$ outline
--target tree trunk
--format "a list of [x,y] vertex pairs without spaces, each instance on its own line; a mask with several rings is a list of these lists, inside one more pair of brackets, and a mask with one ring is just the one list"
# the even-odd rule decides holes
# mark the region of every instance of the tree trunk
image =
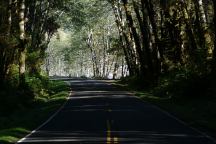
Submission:
[[113,78],[111,78],[115,80],[116,78],[119,66],[118,62],[119,60],[119,56],[117,54],[116,57],[113,71]]
[[95,49],[94,48],[94,44],[93,33],[92,28],[88,33],[88,37],[87,44],[90,49],[91,53],[91,57],[93,66],[93,69],[94,77],[99,77],[100,74],[98,61]]
[[9,0],[8,3],[8,20],[7,33],[8,37],[10,35],[12,22],[12,9],[11,11],[12,4],[12,0]]
[[215,0],[211,0],[213,1],[214,11],[214,19],[213,17],[214,25],[214,43],[213,58],[213,63],[212,68],[215,73],[216,71],[216,1]]
[[[11,64],[11,59],[14,49],[9,46],[8,45],[9,40],[10,36],[11,26],[11,18],[12,20],[11,12],[11,8],[12,0],[7,1],[1,2],[0,7],[5,7],[8,9],[1,9],[0,12],[0,47],[0,84],[4,84],[9,65]],[[4,34],[6,35],[3,35]]]
[[[107,40],[106,42],[105,37],[105,33],[103,33],[103,58],[102,71],[102,77],[105,77],[106,73],[106,58],[107,52],[106,54],[107,46],[109,44],[106,44],[110,41]],[[108,39],[108,38],[107,37],[107,39]]]
[[136,29],[134,25],[134,20],[133,20],[131,12],[129,8],[128,1],[129,0],[122,0],[123,2],[125,12],[128,25],[129,28],[131,29],[133,38],[134,39],[135,47],[137,52],[138,58],[138,60],[140,64],[140,71],[138,75],[143,78],[144,77],[145,69],[145,63],[144,65],[145,60],[141,46],[140,41],[140,39]]
[[159,38],[158,33],[155,17],[156,15],[154,9],[154,7],[151,0],[141,0],[142,4],[145,5],[145,6],[147,10],[151,26],[152,26],[152,29],[155,41],[155,47],[153,47],[153,58],[154,64],[153,62],[154,68],[154,81],[157,81],[158,79],[158,77],[161,71],[161,63],[163,60],[163,50],[161,48],[161,42]]
[[135,55],[131,47],[131,42],[129,37],[128,34],[127,30],[126,30],[124,25],[122,16],[122,12],[120,4],[121,4],[120,0],[118,0],[117,4],[116,5],[116,0],[111,0],[111,2],[114,14],[116,19],[116,23],[118,28],[120,40],[121,44],[122,42],[122,47],[125,55],[125,59],[128,66],[128,71],[129,69],[130,76],[135,76],[137,73],[136,63],[135,59]]
[[26,50],[25,45],[26,41],[25,32],[25,14],[24,16],[25,10],[25,0],[19,0],[19,9],[18,7],[19,11],[19,37],[20,41],[19,48],[19,71],[20,85],[24,84],[25,83],[25,79],[26,65],[25,61],[26,59]]
[[199,40],[199,45],[203,53],[204,59],[208,58],[207,57],[208,51],[207,44],[208,42],[206,34],[207,26],[206,22],[206,18],[203,6],[202,0],[196,0],[195,3],[195,8],[196,18],[195,29],[199,30],[197,32],[197,33]]
[[181,10],[183,14],[184,18],[184,22],[186,26],[186,32],[189,39],[190,47],[188,51],[189,51],[189,54],[192,59],[190,60],[194,61],[195,60],[194,53],[197,49],[197,45],[196,40],[194,35],[194,31],[193,31],[189,16],[186,4],[184,1],[181,1]]
[[138,3],[133,0],[134,11],[135,11],[137,19],[138,19],[140,29],[142,37],[142,46],[143,54],[145,57],[145,62],[144,60],[145,66],[145,75],[144,73],[145,79],[149,79],[151,82],[150,78],[151,80],[153,76],[153,69],[152,54],[150,48],[150,41],[149,37],[150,33],[149,27],[147,19],[147,16],[145,11],[145,7],[143,2],[141,2],[141,9],[143,17],[141,18],[140,12],[139,9],[140,9]]

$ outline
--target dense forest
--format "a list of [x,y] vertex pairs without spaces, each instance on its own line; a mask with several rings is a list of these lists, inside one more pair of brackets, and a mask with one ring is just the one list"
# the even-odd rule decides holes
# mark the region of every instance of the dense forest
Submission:
[[127,90],[135,90],[142,99],[157,104],[168,111],[173,112],[191,124],[206,129],[215,137],[215,131],[216,75],[216,0],[0,0],[0,143],[6,141],[14,142],[37,126],[61,105],[66,99],[69,89],[64,82],[56,83],[49,78],[61,76],[72,78],[76,77],[84,79],[119,79],[122,81],[112,81],[117,85],[123,86],[127,85]]
[[183,79],[188,84],[199,83],[199,86],[205,86],[213,90],[214,76],[216,65],[215,30],[215,13],[216,1],[212,0],[102,0],[46,0],[42,1],[36,0],[0,0],[0,70],[1,100],[6,100],[12,88],[15,92],[14,97],[24,97],[24,99],[32,100],[37,94],[41,92],[46,85],[47,76],[52,75],[81,76],[85,77],[106,78],[115,78],[127,77],[141,81],[143,86],[156,86],[162,82],[164,77],[168,77],[173,80],[178,81]]

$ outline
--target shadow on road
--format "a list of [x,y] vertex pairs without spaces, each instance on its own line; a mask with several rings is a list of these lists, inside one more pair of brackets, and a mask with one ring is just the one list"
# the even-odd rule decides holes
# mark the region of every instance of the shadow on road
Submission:
[[119,88],[112,86],[111,82],[95,80],[66,80],[70,83],[72,90],[72,94],[63,109],[50,121],[38,130],[25,139],[22,143],[57,143],[96,144],[116,144],[120,143],[125,144],[129,143],[134,144],[213,144],[213,142],[204,135],[192,129],[163,112],[154,106],[140,100],[125,91],[119,90]]

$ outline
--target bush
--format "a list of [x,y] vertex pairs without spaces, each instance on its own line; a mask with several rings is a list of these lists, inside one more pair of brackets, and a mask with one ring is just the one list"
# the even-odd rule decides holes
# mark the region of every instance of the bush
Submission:
[[26,78],[26,82],[24,86],[25,87],[22,87],[19,91],[19,95],[22,97],[22,101],[25,103],[30,103],[35,100],[39,98],[40,97],[44,97],[48,98],[48,85],[49,81],[48,78],[40,76],[41,77],[27,76]]
[[15,88],[18,87],[19,81],[19,66],[15,64],[11,64],[13,65],[10,65],[9,70],[9,72],[7,76],[8,80],[7,78],[7,84],[10,85],[10,86]]
[[48,77],[42,76],[26,76],[25,79],[25,83],[21,85],[19,85],[19,77],[18,66],[16,65],[11,65],[9,69],[9,72],[7,76],[7,80],[3,83],[0,83],[0,113],[3,114],[8,114],[12,112],[17,109],[23,108],[27,106],[28,107],[36,100],[43,98],[45,100],[49,99],[48,95],[49,81]]
[[163,76],[163,78],[161,78],[159,85],[153,89],[153,93],[158,96],[163,97],[171,96],[174,97],[178,98],[179,97],[192,98],[197,97],[195,98],[200,98],[208,95],[212,95],[215,88],[214,83],[216,83],[216,79],[214,75],[210,74],[202,73],[198,73],[190,71],[178,71],[174,73],[172,76],[170,75]]
[[121,83],[124,83],[128,84],[129,87],[136,90],[147,90],[153,87],[154,85],[155,87],[155,83],[153,82],[151,82],[147,79],[141,78],[137,76],[130,76],[126,77],[122,77],[121,79]]

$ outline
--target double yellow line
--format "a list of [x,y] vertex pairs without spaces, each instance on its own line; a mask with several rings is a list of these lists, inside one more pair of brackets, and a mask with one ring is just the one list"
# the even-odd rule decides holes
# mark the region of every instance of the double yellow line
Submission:
[[[111,128],[111,124],[110,120],[107,120],[107,140],[106,144],[118,144],[118,140],[119,142],[118,137],[113,137],[112,135]],[[111,112],[111,110],[108,110],[108,112]]]

